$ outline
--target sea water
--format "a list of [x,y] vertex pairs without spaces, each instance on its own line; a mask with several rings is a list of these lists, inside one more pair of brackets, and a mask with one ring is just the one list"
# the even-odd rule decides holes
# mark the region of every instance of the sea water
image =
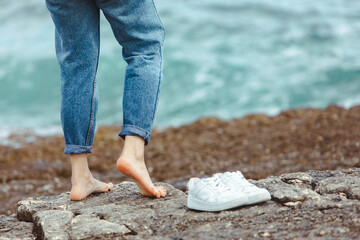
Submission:
[[[166,36],[164,52],[164,76],[154,126],[161,128],[190,123],[201,117],[208,116],[216,116],[222,119],[238,118],[250,113],[261,113],[273,115],[290,108],[316,107],[323,108],[330,104],[337,104],[347,108],[360,103],[360,1],[345,0],[281,0],[275,1],[259,0],[155,0],[166,31]],[[60,77],[54,49],[54,27],[43,0],[28,0],[24,1],[0,0],[0,139],[11,133],[31,129],[40,134],[54,133],[60,130]],[[125,63],[122,59],[121,48],[113,36],[108,22],[101,15],[101,50],[98,76],[100,99],[97,123],[102,124],[122,124],[122,99]]]

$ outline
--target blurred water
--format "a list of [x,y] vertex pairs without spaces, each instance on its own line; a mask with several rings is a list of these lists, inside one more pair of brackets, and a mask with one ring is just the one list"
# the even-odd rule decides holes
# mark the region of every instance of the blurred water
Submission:
[[[157,6],[166,30],[164,77],[155,124],[159,127],[176,126],[194,121],[202,116],[217,116],[224,119],[242,116],[249,113],[264,113],[273,115],[284,109],[304,107],[325,107],[332,103],[349,107],[360,103],[360,2],[349,0],[304,0],[300,1],[232,0],[217,1],[213,0],[156,0]],[[59,111],[60,96],[59,89],[59,73],[54,50],[54,28],[49,14],[42,0],[13,1],[9,0],[0,0],[0,138],[15,129],[32,128],[43,134],[48,128],[51,133],[60,126]],[[98,124],[122,123],[122,95],[125,62],[121,59],[121,49],[115,40],[108,23],[102,16],[101,29],[101,52],[98,75],[100,90],[100,102],[98,116]]]

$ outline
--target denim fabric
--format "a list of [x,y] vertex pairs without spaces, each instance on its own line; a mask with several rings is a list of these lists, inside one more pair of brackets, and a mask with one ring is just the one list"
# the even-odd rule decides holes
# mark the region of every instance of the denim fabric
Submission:
[[123,99],[123,125],[119,135],[123,138],[127,135],[136,135],[144,139],[146,146],[149,142],[159,96],[159,92],[162,79],[162,51],[165,32],[154,4],[153,0],[46,0],[46,5],[50,12],[55,26],[55,37],[56,53],[61,72],[61,120],[65,141],[65,153],[91,153],[96,121],[96,115],[98,104],[98,95],[96,75],[98,65],[100,40],[99,25],[99,18],[101,9],[110,24],[116,39],[123,48],[122,53],[124,59],[127,63]]

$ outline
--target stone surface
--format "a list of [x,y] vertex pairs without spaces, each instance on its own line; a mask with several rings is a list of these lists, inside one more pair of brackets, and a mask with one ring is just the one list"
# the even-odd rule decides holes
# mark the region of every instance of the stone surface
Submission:
[[39,211],[33,215],[33,219],[36,235],[41,239],[69,239],[69,232],[72,226],[71,223],[74,215],[71,211],[63,210],[43,210]]
[[104,237],[109,238],[119,236],[130,233],[132,232],[124,225],[115,223],[105,220],[99,218],[99,215],[89,214],[91,215],[81,215],[74,217],[71,223],[71,239],[87,239],[92,237],[95,235],[98,237]]
[[[262,180],[252,182],[257,185],[268,189],[273,199],[257,205],[247,206],[220,212],[201,212],[189,210],[186,206],[187,194],[167,184],[161,184],[168,190],[168,197],[161,199],[153,199],[141,196],[138,192],[136,184],[129,182],[124,182],[115,186],[112,191],[102,194],[94,194],[83,201],[77,202],[70,201],[67,192],[57,196],[52,196],[23,200],[18,203],[18,219],[32,222],[34,226],[34,233],[38,239],[344,239],[360,239],[360,201],[358,190],[360,183],[360,168],[331,171],[309,171],[302,173],[283,174],[277,178],[272,176]],[[31,223],[14,221],[28,227]],[[32,239],[32,236],[23,232],[25,238]],[[6,225],[0,236],[7,234]],[[20,229],[13,234],[21,234]]]
[[16,217],[16,215],[15,214],[10,216],[0,215],[0,240],[20,239],[27,240],[35,240],[35,236],[32,234],[33,228],[33,224],[31,223],[19,221]]

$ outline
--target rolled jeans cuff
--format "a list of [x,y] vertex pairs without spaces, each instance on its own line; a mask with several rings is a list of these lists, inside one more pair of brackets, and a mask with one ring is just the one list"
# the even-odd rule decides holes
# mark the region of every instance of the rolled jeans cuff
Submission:
[[123,125],[121,130],[119,134],[119,136],[123,138],[125,141],[125,136],[127,135],[138,136],[144,139],[145,140],[145,144],[146,146],[149,142],[150,138],[150,133],[141,128],[137,127],[138,126],[128,125]]
[[64,153],[67,154],[73,154],[88,153],[92,153],[92,146],[86,146],[76,145],[72,145],[66,144],[65,147]]

